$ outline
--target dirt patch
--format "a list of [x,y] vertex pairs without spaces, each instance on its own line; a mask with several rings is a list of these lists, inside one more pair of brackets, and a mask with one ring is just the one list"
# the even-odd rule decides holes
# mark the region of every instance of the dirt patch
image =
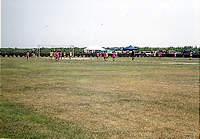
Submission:
[[93,60],[93,58],[70,58],[72,59],[68,58],[62,58],[65,60]]

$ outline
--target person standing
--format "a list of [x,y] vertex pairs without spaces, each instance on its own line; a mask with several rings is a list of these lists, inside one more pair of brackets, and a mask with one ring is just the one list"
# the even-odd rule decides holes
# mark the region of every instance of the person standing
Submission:
[[159,54],[159,59],[161,59],[162,55],[162,51],[160,51]]
[[27,60],[29,60],[29,52],[28,50],[26,54]]
[[132,59],[133,61],[135,57],[135,53],[133,49],[132,51]]
[[104,61],[106,61],[106,51],[104,51]]
[[97,59],[99,59],[99,52],[97,50],[97,54],[96,52]]
[[64,54],[64,59],[66,57],[66,53],[64,49],[63,56]]
[[50,57],[52,61],[53,53],[51,49],[50,56]]
[[56,58],[56,61],[59,61],[59,54],[56,50],[55,54]]
[[106,53],[106,61],[108,58],[108,50]]
[[156,50],[153,54],[154,58],[156,58]]
[[60,50],[59,56],[61,60],[62,58],[62,52]]
[[112,55],[113,59],[113,61],[115,61],[116,53],[113,51]]
[[183,50],[182,53],[183,55],[183,59],[185,55],[185,50]]
[[176,52],[174,52],[174,60],[176,60]]
[[70,60],[72,57],[72,52],[71,49],[69,54]]
[[192,59],[192,55],[193,53],[190,49],[190,61]]

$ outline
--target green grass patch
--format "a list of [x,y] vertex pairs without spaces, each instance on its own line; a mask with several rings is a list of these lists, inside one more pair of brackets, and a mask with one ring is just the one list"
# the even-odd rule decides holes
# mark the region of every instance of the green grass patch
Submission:
[[23,104],[15,103],[8,101],[4,100],[0,100],[0,117],[1,123],[0,128],[1,132],[0,133],[0,137],[7,138],[59,138],[93,138],[85,131],[84,131],[79,127],[74,126],[73,122],[68,122],[63,120],[47,118],[47,117],[40,115],[35,113],[31,107],[24,106]]

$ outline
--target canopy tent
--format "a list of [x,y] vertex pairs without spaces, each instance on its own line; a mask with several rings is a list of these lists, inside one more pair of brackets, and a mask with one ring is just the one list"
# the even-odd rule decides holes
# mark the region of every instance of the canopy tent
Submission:
[[85,51],[83,52],[87,53],[89,51],[104,50],[106,50],[99,45],[91,45],[83,50]]
[[134,47],[131,45],[129,47],[125,48],[123,48],[124,51],[129,50],[140,50],[138,48]]
[[101,50],[102,52],[107,51],[109,53],[113,53],[114,50],[104,49],[106,50]]

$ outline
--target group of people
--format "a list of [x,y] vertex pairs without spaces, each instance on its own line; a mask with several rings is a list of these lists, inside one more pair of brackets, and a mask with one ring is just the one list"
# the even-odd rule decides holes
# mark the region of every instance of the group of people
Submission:
[[[53,55],[57,62],[58,61],[60,60],[58,59],[62,59],[63,56],[66,57],[66,53],[64,50],[63,54],[61,51],[56,51],[54,54],[53,52],[51,49],[50,56],[52,61]],[[104,51],[103,58],[104,56],[104,61],[107,61],[108,59],[108,52],[106,51]],[[112,56],[114,62],[115,60],[116,54],[117,53],[113,51]],[[133,49],[132,51],[132,59],[133,61],[135,57],[135,53]],[[161,50],[158,54],[159,59],[161,59],[162,55],[162,51]],[[190,50],[189,57],[190,55],[190,61],[192,58],[193,52]],[[98,51],[96,54],[97,59],[99,59],[100,55],[100,54]],[[70,60],[72,57],[72,51],[70,50],[69,55]],[[29,59],[29,52],[28,50],[26,54],[27,60]],[[176,60],[176,55],[177,55],[175,51],[174,53],[174,60]],[[156,56],[156,52],[153,53],[154,59]]]
[[[105,50],[103,54],[104,60],[105,61],[109,60],[108,59],[108,52],[106,51]],[[113,61],[115,61],[116,53],[113,51],[112,55]],[[100,55],[100,53],[98,51],[96,54],[97,59],[99,59]]]
[[[61,59],[62,59],[63,56],[66,57],[66,54],[65,49],[63,53],[61,51],[57,51],[57,49],[54,54],[52,50],[51,49],[50,55],[51,61],[53,57],[53,55],[57,62],[58,61]],[[69,56],[70,60],[72,57],[72,51],[70,51]]]
[[[159,59],[161,59],[162,55],[162,51],[161,50],[158,54]],[[176,60],[176,52],[174,50],[174,60]],[[156,50],[153,54],[154,58],[156,57]]]
[[[104,57],[104,61],[107,61],[108,57],[108,53],[106,50],[103,55]],[[132,54],[131,55],[133,61],[135,57],[135,53],[133,49],[132,51]],[[113,51],[112,55],[113,59],[113,61],[115,61],[116,53]],[[158,54],[159,59],[161,59],[162,55],[162,51],[161,50]],[[97,59],[99,59],[100,54],[99,53],[98,51],[96,54]],[[157,51],[156,53],[156,50],[153,54],[154,58],[156,58]],[[174,52],[174,60],[176,60],[176,56],[177,56],[176,52]],[[192,58],[192,51],[190,51],[190,61]]]
[[[189,55],[191,61],[193,55],[193,51],[192,53],[191,49]],[[162,56],[162,51],[161,50],[158,54],[159,58],[160,60]],[[177,54],[175,50],[173,54],[174,54],[174,60],[176,60]],[[156,52],[153,53],[154,59],[156,56]]]

